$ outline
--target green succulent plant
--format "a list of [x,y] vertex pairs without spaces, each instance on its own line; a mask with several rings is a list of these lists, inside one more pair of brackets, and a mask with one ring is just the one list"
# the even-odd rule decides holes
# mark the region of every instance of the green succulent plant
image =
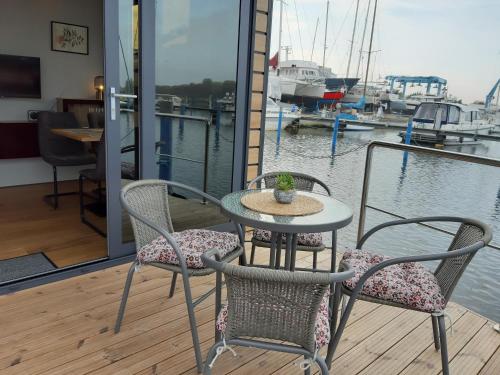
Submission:
[[286,173],[282,173],[284,174],[279,174],[276,178],[276,188],[279,190],[286,191],[293,190],[295,187],[295,182],[293,178],[290,174]]

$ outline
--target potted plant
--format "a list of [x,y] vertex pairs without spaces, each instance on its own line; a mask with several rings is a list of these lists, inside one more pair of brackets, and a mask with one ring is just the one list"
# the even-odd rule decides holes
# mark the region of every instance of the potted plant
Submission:
[[285,204],[290,204],[293,200],[296,194],[295,187],[295,182],[292,176],[288,173],[284,173],[276,176],[276,184],[274,190],[274,196],[277,202]]

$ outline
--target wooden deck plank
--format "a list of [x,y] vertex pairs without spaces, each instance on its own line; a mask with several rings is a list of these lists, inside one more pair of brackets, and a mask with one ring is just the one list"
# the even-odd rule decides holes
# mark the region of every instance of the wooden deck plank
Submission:
[[[360,373],[365,375],[374,374],[393,374],[401,372],[407,365],[423,351],[430,346],[433,345],[432,322],[429,314],[423,324],[417,327],[396,344],[376,359]],[[466,310],[460,306],[453,304],[446,309],[449,314],[454,324],[465,314]]]
[[487,363],[481,370],[479,374],[480,375],[498,375],[500,372],[500,348],[498,348],[495,353],[491,356]]
[[[171,273],[149,267],[137,275],[132,288],[121,332],[116,336],[112,331],[128,265],[124,265],[10,295],[0,298],[0,312],[5,311],[10,323],[1,325],[2,330],[10,334],[0,337],[0,375],[24,374],[92,374],[147,375],[196,373],[194,355],[182,288],[179,282],[174,298],[166,299]],[[428,315],[359,301],[356,305],[335,357],[331,373],[353,374],[362,371],[366,373],[395,374],[400,373],[437,374],[440,370],[440,356],[434,350]],[[453,335],[449,337],[450,358],[454,373],[485,374],[498,374],[500,336],[490,328],[486,319],[468,311],[459,318],[462,308],[451,304],[450,311],[455,322]],[[226,352],[215,364],[214,373],[300,374],[301,370],[292,364],[296,356],[237,347],[238,358]],[[197,316],[203,356],[213,343],[214,325],[213,297],[199,305]],[[199,295],[213,287],[213,276],[191,279],[193,295]],[[325,251],[320,257],[320,264],[327,267],[329,263],[329,254]],[[305,265],[310,263],[311,255],[302,252],[299,262]],[[258,251],[258,261],[265,263],[269,251]]]
[[[470,312],[466,312],[462,318],[461,317],[453,327],[453,335],[449,334],[450,327],[447,328],[448,338],[448,351],[450,360],[460,351],[481,328],[486,323],[486,319],[478,316]],[[433,375],[441,373],[441,360],[440,353],[436,351],[433,345],[431,345],[412,361],[401,373],[405,375],[415,375],[426,374]]]
[[490,324],[485,324],[481,329],[457,355],[450,361],[450,373],[458,375],[462,374],[464,375],[477,373],[485,366],[492,355],[500,346],[500,341],[499,334],[494,330]]

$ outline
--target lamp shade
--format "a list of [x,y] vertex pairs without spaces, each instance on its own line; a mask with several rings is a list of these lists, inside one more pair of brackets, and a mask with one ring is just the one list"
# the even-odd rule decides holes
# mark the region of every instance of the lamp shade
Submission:
[[94,88],[97,90],[101,90],[101,92],[104,88],[104,77],[102,76],[96,76],[94,79]]

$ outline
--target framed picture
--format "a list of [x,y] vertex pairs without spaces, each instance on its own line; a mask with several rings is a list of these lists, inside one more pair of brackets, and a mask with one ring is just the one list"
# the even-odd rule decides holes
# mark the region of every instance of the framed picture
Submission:
[[88,27],[84,26],[70,24],[53,21],[51,23],[51,50],[56,51],[88,55]]

